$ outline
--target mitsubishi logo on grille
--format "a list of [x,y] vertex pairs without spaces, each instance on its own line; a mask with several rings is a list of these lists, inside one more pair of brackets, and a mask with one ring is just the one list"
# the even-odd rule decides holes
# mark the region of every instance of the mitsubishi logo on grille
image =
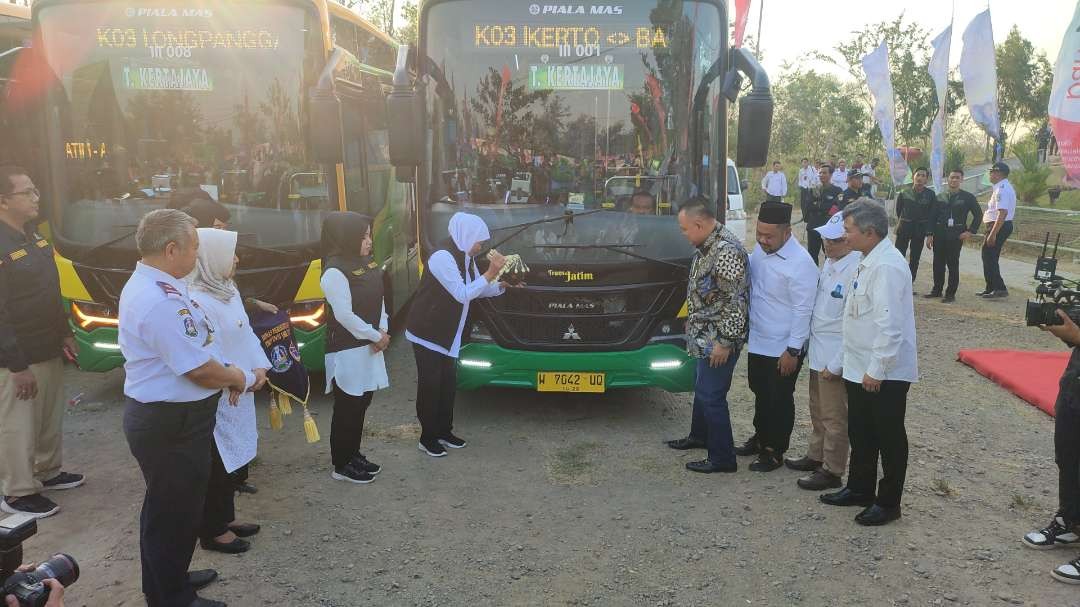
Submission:
[[562,337],[563,341],[572,340],[581,341],[581,336],[575,329],[572,323]]

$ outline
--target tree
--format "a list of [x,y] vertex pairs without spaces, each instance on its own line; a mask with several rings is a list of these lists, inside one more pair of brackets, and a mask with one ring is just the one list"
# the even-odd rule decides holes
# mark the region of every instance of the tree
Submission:
[[[362,13],[372,24],[385,33],[393,35],[394,31],[393,27],[394,15],[396,8],[396,0],[371,0],[365,3]],[[352,1],[350,0],[343,0],[346,2]]]
[[860,99],[861,92],[857,85],[841,83],[835,76],[808,71],[788,65],[777,80],[774,90],[776,107],[770,147],[774,156],[795,157],[808,157],[814,160],[823,160],[832,154],[846,156],[866,152],[866,133],[874,126],[865,105]]
[[998,45],[995,50],[998,82],[998,100],[1000,119],[1007,136],[1014,134],[1021,125],[1031,126],[1046,119],[1053,74],[1051,65],[1044,53],[1035,49],[1033,44],[1022,36],[1017,27],[1013,26],[1004,42]]
[[414,1],[410,2],[406,1],[402,6],[401,10],[401,14],[404,20],[404,25],[396,30],[394,36],[400,43],[416,45],[418,38],[418,20],[419,16],[418,3]]

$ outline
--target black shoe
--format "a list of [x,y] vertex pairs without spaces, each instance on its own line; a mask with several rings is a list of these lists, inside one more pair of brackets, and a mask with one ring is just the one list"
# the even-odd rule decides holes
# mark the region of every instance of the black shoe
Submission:
[[18,497],[6,497],[0,500],[0,510],[10,514],[27,514],[37,518],[45,518],[53,515],[60,511],[60,507],[57,504],[40,494]]
[[666,444],[669,448],[682,451],[694,449],[704,449],[708,447],[705,442],[696,438],[690,437],[676,439],[666,441]]
[[725,465],[714,463],[707,459],[689,462],[684,465],[690,471],[702,473],[715,473],[719,472],[726,473],[732,473],[737,472],[737,463],[733,463],[729,465]]
[[806,456],[799,459],[784,458],[784,462],[785,466],[793,470],[807,472],[812,472],[819,469],[822,465],[822,462],[814,460]]
[[986,289],[986,290],[978,292],[977,291],[974,295],[978,297],[984,297],[992,293],[991,289]]
[[1026,533],[1022,541],[1023,545],[1029,548],[1042,550],[1075,544],[1080,541],[1080,536],[1077,532],[1076,528],[1067,526],[1062,516],[1055,516],[1049,525],[1039,530]]
[[1009,292],[1006,290],[996,290],[984,296],[984,299],[1001,299],[1009,297]]
[[845,487],[845,488],[838,492],[826,494],[819,496],[820,501],[828,505],[845,507],[850,506],[859,506],[866,507],[871,506],[874,502],[874,496],[865,494],[856,493]]
[[883,507],[875,504],[866,509],[855,517],[855,522],[860,525],[867,526],[880,526],[901,518],[901,509],[899,506],[895,507]]
[[212,600],[199,597],[197,598],[188,605],[188,607],[227,607],[226,603],[219,601]]
[[211,569],[189,571],[187,575],[189,583],[196,591],[206,587],[218,578],[218,571]]
[[955,296],[953,295],[945,295],[941,301],[941,302],[946,304],[955,302]]
[[240,524],[229,525],[228,529],[241,538],[251,537],[259,533],[261,526],[257,524],[247,523]]
[[771,449],[767,448],[761,452],[756,460],[750,464],[749,469],[758,472],[770,472],[780,468],[783,464],[781,457]]
[[942,297],[942,293],[939,291],[932,291],[928,293],[923,295],[922,297],[926,299],[930,299]]
[[381,466],[370,461],[362,454],[359,453],[355,455],[350,463],[356,468],[374,476],[381,472]]
[[219,542],[212,538],[201,538],[200,544],[204,550],[220,552],[228,554],[238,554],[246,552],[251,548],[251,543],[243,539],[238,538],[228,543]]
[[1051,573],[1054,579],[1061,582],[1074,585],[1080,585],[1080,557],[1055,568]]
[[757,439],[756,435],[752,435],[743,445],[736,446],[734,450],[737,456],[749,456],[758,454],[760,450],[760,446]]
[[797,484],[800,488],[813,491],[821,491],[827,489],[838,488],[842,486],[841,478],[823,469],[818,469],[809,476],[803,478],[797,479]]
[[44,490],[64,490],[78,487],[84,484],[85,479],[84,475],[65,472],[60,472],[57,476],[43,482]]
[[234,487],[237,493],[255,494],[259,491],[256,487],[246,482],[241,482],[243,483],[239,483]]
[[418,449],[430,456],[438,458],[447,456],[447,452],[440,441],[436,440],[429,440],[421,439],[418,444]]
[[342,467],[335,468],[330,477],[335,480],[349,482],[357,484],[366,484],[371,483],[374,479],[373,475],[357,467],[354,461],[351,461]]
[[439,439],[438,441],[444,448],[460,449],[467,446],[467,441],[450,433]]

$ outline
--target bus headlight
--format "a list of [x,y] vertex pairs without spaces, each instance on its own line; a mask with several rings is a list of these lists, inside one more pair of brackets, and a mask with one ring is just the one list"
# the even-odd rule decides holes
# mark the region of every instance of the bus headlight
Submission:
[[88,331],[103,327],[118,327],[119,322],[117,316],[111,309],[106,306],[90,302],[78,301],[71,302],[71,315],[76,325],[81,329]]
[[292,324],[298,328],[307,331],[311,331],[317,329],[325,323],[326,309],[324,300],[310,300],[304,301],[296,302],[289,308],[288,313]]

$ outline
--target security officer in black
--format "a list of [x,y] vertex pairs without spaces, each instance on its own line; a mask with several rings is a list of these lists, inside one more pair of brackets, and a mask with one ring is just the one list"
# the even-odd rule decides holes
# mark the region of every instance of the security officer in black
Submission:
[[824,225],[832,215],[841,208],[840,198],[842,191],[831,183],[833,167],[824,163],[818,170],[819,184],[809,189],[800,204],[803,220],[806,225],[807,239],[807,249],[817,265],[822,247],[821,235],[814,229]]
[[959,283],[959,262],[964,242],[973,234],[978,233],[982,217],[982,210],[974,195],[960,188],[964,175],[961,169],[953,169],[948,176],[948,190],[939,195],[932,210],[928,226],[928,246],[934,253],[933,267],[934,281],[932,291],[923,297],[928,298],[942,297],[942,289],[945,284],[945,274],[948,267],[949,278],[942,302],[949,303],[955,301],[955,296]]
[[840,197],[840,208],[841,210],[849,204],[863,197],[870,197],[870,186],[864,183],[864,179],[862,173],[853,169],[848,175],[848,186],[842,193]]
[[927,167],[918,167],[913,174],[913,188],[900,192],[896,204],[896,212],[899,219],[899,224],[896,231],[896,246],[902,255],[906,256],[909,246],[911,250],[909,261],[910,270],[913,283],[916,277],[928,227],[931,212],[936,202],[936,196],[933,190],[926,187],[929,174]]

